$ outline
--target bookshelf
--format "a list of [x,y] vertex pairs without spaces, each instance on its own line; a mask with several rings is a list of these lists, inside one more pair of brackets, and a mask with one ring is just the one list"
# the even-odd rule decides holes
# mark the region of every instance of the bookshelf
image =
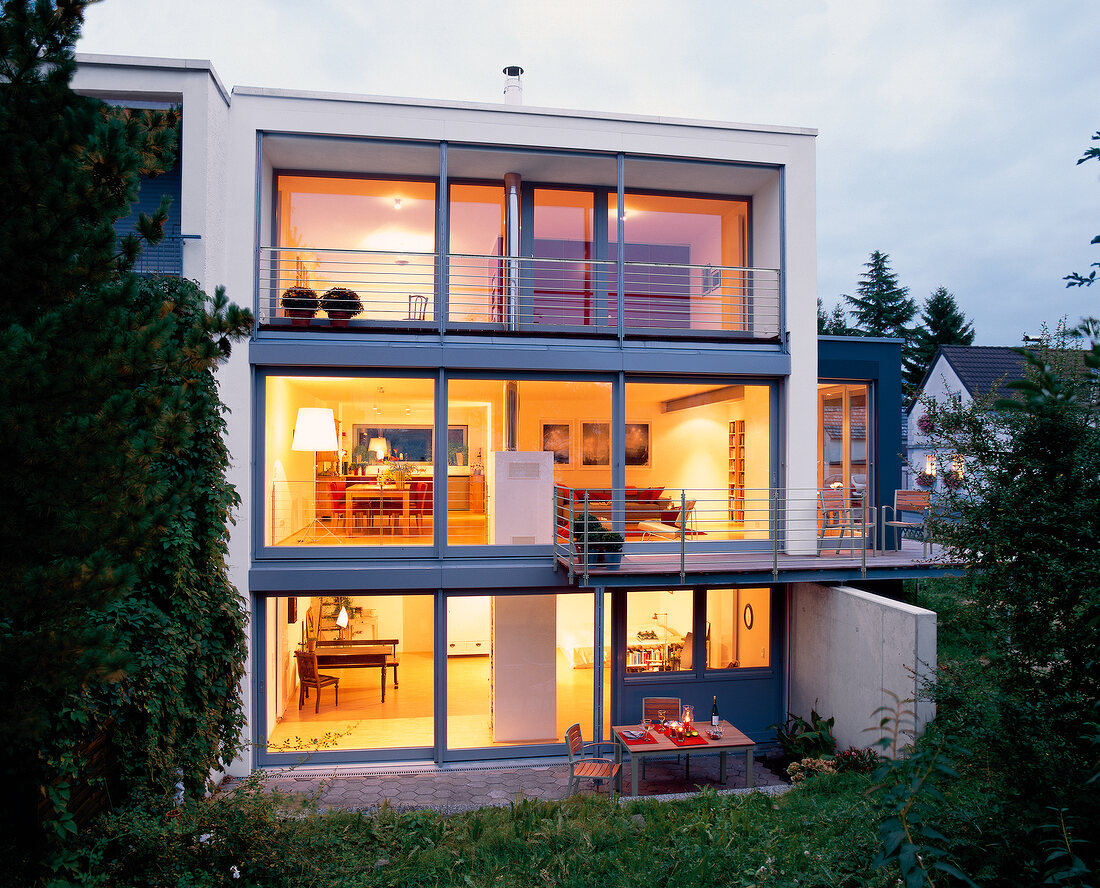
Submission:
[[745,520],[745,424],[744,420],[737,420],[729,422],[729,476],[728,480],[729,500],[729,521],[743,524]]

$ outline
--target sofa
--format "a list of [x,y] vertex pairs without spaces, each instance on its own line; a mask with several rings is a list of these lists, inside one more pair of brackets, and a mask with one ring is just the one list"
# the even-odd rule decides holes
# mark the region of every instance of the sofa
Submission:
[[[626,487],[624,493],[624,503],[625,523],[629,526],[645,521],[657,521],[668,522],[675,521],[679,514],[679,504],[664,496],[664,487],[650,488]],[[570,494],[575,504],[575,515],[583,512],[585,491],[589,494],[589,512],[610,525],[613,509],[612,491],[608,489],[563,488],[559,496],[559,515],[566,519],[568,515]]]

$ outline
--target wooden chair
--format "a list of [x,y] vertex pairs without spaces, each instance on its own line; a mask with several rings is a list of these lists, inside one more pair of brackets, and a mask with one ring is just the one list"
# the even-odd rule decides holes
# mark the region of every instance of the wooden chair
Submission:
[[336,705],[338,708],[338,692],[339,678],[320,674],[317,665],[317,655],[315,651],[295,651],[300,683],[299,709],[303,709],[304,701],[308,696],[308,688],[314,688],[316,692],[315,713],[319,713],[320,693],[322,688],[330,685],[334,687]]
[[425,321],[426,315],[428,304],[428,296],[421,294],[409,294],[408,299],[408,312],[407,319],[412,320]]
[[345,494],[346,482],[342,480],[328,480],[326,489],[318,491],[317,508],[318,517],[323,520],[328,517],[337,526],[346,526],[346,509]]
[[[681,699],[670,697],[643,697],[642,702],[642,712],[643,718],[649,718],[654,725],[659,723],[658,713],[664,711],[666,721],[679,721],[682,713]],[[692,632],[689,632],[685,638],[684,647],[681,656],[681,664],[683,667],[683,656],[690,650]],[[641,776],[645,776],[645,761],[643,757],[641,764]],[[681,761],[678,753],[676,757],[677,764]]]
[[591,779],[598,785],[606,780],[609,784],[609,794],[614,789],[619,788],[619,780],[621,776],[621,765],[612,760],[598,755],[599,748],[608,744],[594,743],[584,744],[579,723],[575,723],[566,730],[565,734],[570,770],[568,795],[578,791],[581,779]]
[[423,520],[425,516],[432,516],[432,481],[415,481],[411,483],[410,502],[410,521],[415,519],[418,529],[423,530]]
[[[901,535],[905,529],[915,529],[921,531],[922,556],[931,553],[931,539],[929,522],[930,514],[930,490],[895,490],[893,506],[887,505],[882,506],[882,517],[883,549],[885,549],[887,528],[893,528],[895,547],[900,548]],[[920,514],[920,519],[916,521],[903,518],[903,513]]]
[[825,488],[819,491],[819,498],[822,525],[818,548],[822,548],[828,529],[834,528],[838,530],[836,553],[839,554],[846,534],[850,537],[852,552],[856,549],[857,537],[865,549],[870,541],[872,551],[876,550],[875,541],[875,509],[869,505],[865,512],[863,507],[852,505],[851,496],[847,488]]

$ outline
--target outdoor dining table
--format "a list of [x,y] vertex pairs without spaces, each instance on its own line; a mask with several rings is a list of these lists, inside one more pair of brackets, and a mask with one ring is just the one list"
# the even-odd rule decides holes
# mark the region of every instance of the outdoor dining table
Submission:
[[638,796],[638,774],[642,760],[649,757],[677,754],[698,755],[720,753],[720,783],[725,784],[727,780],[727,755],[730,751],[746,753],[746,787],[753,788],[753,761],[755,742],[741,731],[723,719],[720,723],[722,737],[714,740],[707,735],[708,723],[695,726],[700,736],[686,743],[678,743],[651,727],[646,741],[632,739],[623,732],[644,732],[643,725],[612,726],[612,730],[615,741],[614,756],[615,763],[621,763],[623,750],[631,757],[631,795]]

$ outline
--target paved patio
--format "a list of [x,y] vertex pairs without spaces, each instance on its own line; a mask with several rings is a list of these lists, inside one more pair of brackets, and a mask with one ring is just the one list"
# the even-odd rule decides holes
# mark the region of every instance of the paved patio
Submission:
[[[569,764],[563,760],[523,761],[448,767],[417,765],[357,768],[307,766],[265,773],[264,784],[270,788],[316,798],[319,807],[370,810],[386,802],[401,808],[426,808],[452,813],[489,806],[505,806],[521,798],[549,800],[565,798],[568,793]],[[650,760],[639,782],[639,797],[668,799],[696,792],[703,786],[722,792],[745,792],[745,757],[729,755],[727,784],[719,784],[719,759],[717,755],[696,756],[691,759],[690,778],[685,776],[684,759]],[[757,759],[754,765],[754,788],[770,792],[781,791],[789,785]],[[608,787],[595,788],[592,781],[582,781],[580,792],[606,795]],[[623,786],[629,790],[631,762],[624,762]],[[222,784],[222,791],[230,791],[241,782],[230,778]]]

